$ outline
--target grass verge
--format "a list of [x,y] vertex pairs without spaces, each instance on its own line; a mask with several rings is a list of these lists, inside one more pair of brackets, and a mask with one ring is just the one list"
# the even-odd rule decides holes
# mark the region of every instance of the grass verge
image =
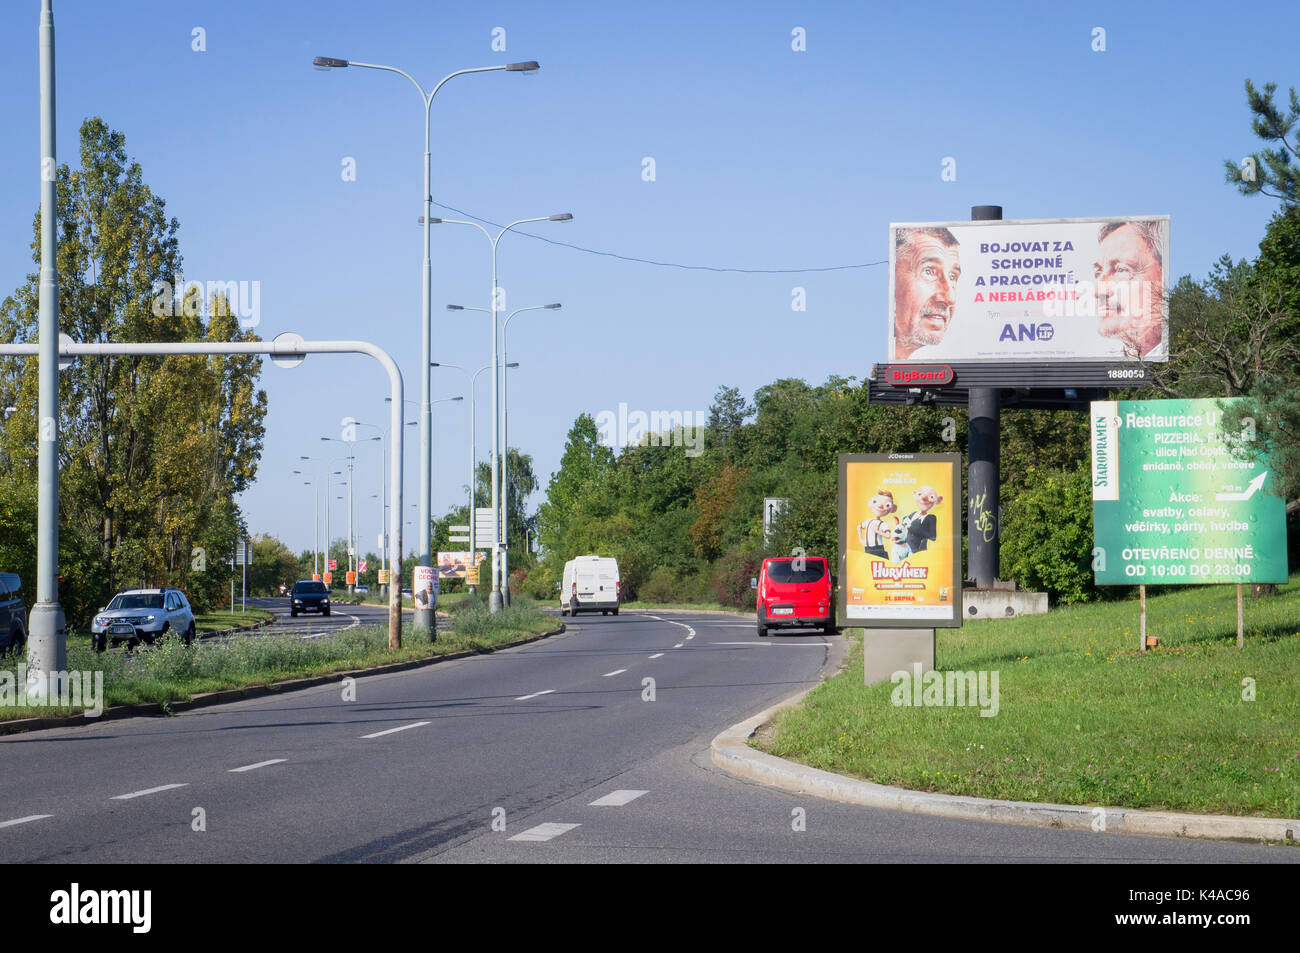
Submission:
[[220,631],[237,627],[251,625],[258,622],[271,619],[274,614],[270,611],[250,608],[247,612],[233,611],[218,611],[196,615],[195,620],[196,630],[201,633]]
[[[485,651],[557,628],[558,620],[533,606],[518,602],[489,621],[475,618],[474,613],[453,619],[452,627],[432,643],[419,638],[409,626],[403,626],[403,649],[392,653],[388,648],[386,626],[363,626],[318,639],[303,639],[290,635],[235,636],[186,647],[179,638],[167,637],[148,650],[134,653],[95,653],[86,639],[68,639],[68,672],[103,672],[103,706],[185,700],[198,693],[245,687],[469,651]],[[11,687],[18,685],[17,667],[26,655],[0,659],[0,720],[80,713],[81,709],[53,706],[16,706]]]
[[1137,601],[1067,607],[1044,615],[977,622],[938,632],[937,663],[941,670],[999,673],[997,715],[981,716],[979,707],[906,707],[893,704],[896,682],[862,685],[862,630],[850,630],[857,641],[844,671],[815,689],[798,708],[779,714],[761,747],[768,752],[826,770],[910,789],[1002,799],[1237,815],[1300,818],[1300,576],[1293,576],[1277,597],[1245,602],[1246,647],[1236,647],[1236,598],[1233,586],[1189,587],[1148,599],[1148,633],[1161,637],[1162,646],[1144,654],[1137,652]]
[[722,611],[754,615],[754,608],[740,609],[733,606],[727,606],[720,603],[656,603],[639,601],[621,603],[621,608],[654,610],[699,611],[703,610],[712,611]]

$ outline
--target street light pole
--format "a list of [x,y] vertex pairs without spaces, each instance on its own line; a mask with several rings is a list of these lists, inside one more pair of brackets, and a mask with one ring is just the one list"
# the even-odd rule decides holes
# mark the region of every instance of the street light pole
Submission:
[[504,365],[502,373],[502,441],[504,452],[502,459],[503,508],[503,523],[501,532],[502,544],[502,553],[503,597],[506,605],[510,605],[509,576],[509,509],[510,486],[509,478],[508,403],[508,371],[512,365],[508,362],[507,336],[508,326],[512,318],[521,312],[541,309],[556,310],[562,306],[559,302],[540,306],[533,306],[517,309],[509,314],[503,323],[502,330],[502,360]]
[[[469,379],[471,394],[471,424],[469,486],[469,508],[468,513],[470,556],[470,568],[477,569],[476,504],[476,383],[478,375],[492,366],[484,365],[472,374],[459,365],[433,362],[431,368],[444,367],[458,370]],[[477,586],[466,584],[470,594],[477,594]],[[457,310],[450,305],[448,310]]]
[[[419,511],[419,565],[431,568],[430,537],[430,519],[432,507],[432,474],[431,470],[432,424],[430,382],[431,346],[432,332],[430,237],[429,226],[432,206],[431,183],[430,122],[431,103],[443,85],[456,76],[491,71],[531,72],[539,69],[539,63],[532,61],[458,70],[447,75],[428,92],[409,74],[397,68],[330,57],[315,57],[312,65],[328,69],[352,66],[394,72],[407,78],[419,91],[424,108],[425,147],[424,151],[422,203],[424,211],[422,282],[421,349],[421,437]],[[414,627],[432,633],[434,629],[434,608],[417,608],[414,612]]]
[[37,701],[47,698],[50,673],[66,671],[66,619],[58,594],[59,483],[58,444],[59,401],[58,396],[59,322],[56,213],[55,54],[52,0],[42,0],[39,30],[41,189],[40,245],[38,397],[38,548],[36,602],[29,617],[27,696]]
[[492,406],[493,438],[491,461],[492,506],[495,526],[491,565],[492,569],[492,588],[490,592],[489,605],[491,613],[499,612],[503,603],[500,574],[502,541],[501,531],[502,513],[500,503],[500,420],[498,400],[500,391],[497,369],[500,359],[498,353],[498,322],[496,315],[499,310],[497,254],[499,241],[508,232],[519,225],[544,221],[572,221],[572,213],[558,213],[553,215],[517,220],[504,227],[494,236],[480,224],[472,221],[422,218],[427,229],[428,222],[468,225],[478,228],[489,240],[492,250],[492,283],[490,301],[492,320]]

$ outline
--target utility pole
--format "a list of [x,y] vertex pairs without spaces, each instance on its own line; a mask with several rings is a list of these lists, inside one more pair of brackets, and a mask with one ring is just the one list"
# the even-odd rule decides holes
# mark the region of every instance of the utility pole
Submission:
[[52,0],[42,0],[39,34],[41,186],[41,250],[39,296],[38,465],[38,538],[36,603],[30,612],[27,693],[33,700],[44,700],[49,690],[49,674],[66,670],[66,619],[58,594],[59,433],[58,372],[59,349],[56,198],[57,160],[55,130],[55,48]]
[[[999,518],[1000,400],[999,389],[991,387],[973,387],[969,389],[968,458],[968,576],[975,581],[975,589],[992,590],[999,568],[1000,522]],[[974,206],[971,210],[971,221],[990,221],[1003,219],[1002,206]]]

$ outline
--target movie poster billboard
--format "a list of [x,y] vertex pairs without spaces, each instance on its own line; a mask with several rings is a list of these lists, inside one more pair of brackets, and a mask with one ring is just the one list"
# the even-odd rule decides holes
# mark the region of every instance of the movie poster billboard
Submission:
[[1135,401],[1100,401],[1091,403],[1092,479],[1094,535],[1093,565],[1097,585],[1240,583],[1286,583],[1288,574],[1285,502],[1278,494],[1278,479],[1269,462],[1244,451],[1252,441],[1250,425],[1240,433],[1224,431],[1223,411],[1237,401],[1210,399]]
[[484,560],[486,553],[478,552],[473,563],[470,563],[470,551],[455,551],[451,552],[437,552],[437,567],[439,579],[466,579],[468,570],[471,565],[477,566]]
[[839,514],[840,586],[839,617],[845,625],[908,628],[956,627],[961,625],[961,454],[839,454]]
[[1169,216],[1152,215],[1110,218],[890,224],[890,279],[889,362],[947,363],[953,361],[1030,362],[1167,361],[1168,353]]

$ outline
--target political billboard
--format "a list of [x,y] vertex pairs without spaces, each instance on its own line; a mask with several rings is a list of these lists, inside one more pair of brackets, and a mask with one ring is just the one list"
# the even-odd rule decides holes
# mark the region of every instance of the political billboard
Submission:
[[1222,412],[1233,404],[1231,400],[1201,399],[1193,400],[1101,401],[1091,403],[1092,483],[1094,529],[1093,564],[1097,585],[1217,583],[1284,583],[1288,579],[1285,505],[1268,462],[1245,452],[1253,436],[1249,428],[1240,433],[1225,433]]
[[890,363],[913,362],[942,365],[951,361],[1026,362],[1118,362],[1167,361],[1168,353],[1169,216],[1152,215],[1111,218],[970,221],[938,223],[894,223],[890,225],[890,304],[888,350]]
[[486,553],[477,551],[473,564],[471,564],[469,551],[455,551],[451,552],[437,552],[437,568],[439,579],[466,579],[468,570],[471,565],[477,567],[485,557]]
[[917,454],[839,454],[839,616],[845,625],[899,628],[961,626],[961,454]]

